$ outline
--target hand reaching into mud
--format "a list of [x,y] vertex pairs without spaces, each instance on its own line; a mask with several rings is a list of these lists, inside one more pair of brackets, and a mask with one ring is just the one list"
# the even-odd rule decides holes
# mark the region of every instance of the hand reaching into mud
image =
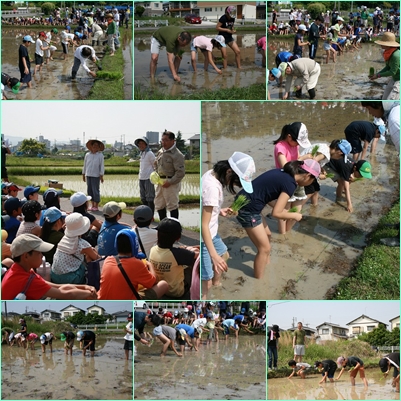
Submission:
[[217,256],[212,258],[211,257],[215,272],[216,271],[217,274],[220,274],[228,271],[228,266],[226,262],[221,256],[217,255]]

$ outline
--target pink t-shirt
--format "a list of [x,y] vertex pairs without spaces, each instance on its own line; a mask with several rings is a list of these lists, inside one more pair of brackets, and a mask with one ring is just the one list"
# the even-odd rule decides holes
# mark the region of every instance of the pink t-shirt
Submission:
[[211,51],[213,50],[213,46],[211,42],[211,39],[206,37],[207,36],[198,36],[193,39],[193,45],[194,47],[198,47],[202,49],[206,49],[207,51]]
[[266,36],[265,36],[261,38],[257,41],[257,46],[261,48],[266,51]]
[[288,142],[282,141],[278,143],[277,143],[274,148],[274,156],[276,168],[280,168],[283,167],[279,164],[278,157],[280,153],[284,155],[286,158],[288,163],[290,161],[297,160],[298,158],[298,152],[299,146],[293,147],[288,144]]
[[213,174],[213,170],[209,170],[203,175],[201,180],[202,190],[202,206],[213,206],[213,209],[211,219],[209,225],[211,236],[213,238],[217,235],[218,227],[218,218],[223,201],[223,188],[221,183],[215,178]]

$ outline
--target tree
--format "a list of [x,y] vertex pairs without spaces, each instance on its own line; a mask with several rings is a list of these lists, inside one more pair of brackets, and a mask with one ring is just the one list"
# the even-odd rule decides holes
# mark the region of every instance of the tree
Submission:
[[313,20],[318,16],[326,12],[326,5],[325,5],[321,3],[311,3],[307,5],[307,10]]
[[180,131],[178,131],[176,138],[176,146],[184,155],[186,152],[186,148],[185,141],[186,140],[182,139],[182,135]]
[[46,148],[44,143],[41,143],[34,139],[30,138],[31,139],[24,139],[21,144],[19,148],[19,151],[24,153],[25,155],[30,156],[37,156],[38,153],[45,154],[46,152]]
[[145,11],[145,8],[141,6],[136,6],[135,9],[135,15],[138,15],[136,16],[141,17]]
[[48,15],[52,14],[55,9],[55,5],[52,3],[48,2],[41,4],[41,8],[42,12],[46,15]]

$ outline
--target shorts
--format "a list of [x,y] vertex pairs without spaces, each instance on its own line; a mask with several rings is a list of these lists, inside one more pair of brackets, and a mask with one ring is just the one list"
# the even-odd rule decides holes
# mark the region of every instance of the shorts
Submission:
[[43,56],[41,56],[36,53],[35,54],[35,64],[38,65],[42,65],[44,60]]
[[215,339],[215,329],[213,328],[211,328],[208,335],[208,340],[212,340]]
[[63,52],[64,54],[68,54],[68,42],[67,44],[63,43],[60,44],[62,44]]
[[[326,376],[330,379],[333,379],[335,374],[336,368],[335,367],[331,368],[328,372],[328,375]],[[322,376],[325,376],[325,372],[322,372]]]
[[[213,265],[208,251],[205,244],[202,241],[201,246],[201,280],[211,280],[214,276]],[[214,248],[219,256],[223,256],[227,251],[227,247],[222,240],[220,236],[217,233],[216,236],[212,239]]]
[[295,345],[294,350],[294,355],[298,355],[301,356],[305,355],[305,346],[303,345]]
[[234,42],[234,38],[232,37],[230,38],[225,38],[225,44],[228,45],[229,43]]
[[326,51],[332,50],[330,49],[332,48],[330,43],[328,43],[324,42],[323,45],[323,49]]
[[362,147],[360,138],[352,135],[347,134],[345,135],[347,140],[350,144],[352,148],[351,151],[352,154],[361,153],[362,151]]
[[176,330],[176,340],[179,345],[185,345],[185,340],[182,339],[181,334],[177,328]]
[[66,340],[64,344],[64,348],[72,349],[74,345],[74,339],[69,339],[71,340]]
[[[91,351],[95,351],[95,339],[90,346],[89,349]],[[83,346],[84,347],[85,347],[91,342],[89,341],[85,341],[84,339]]]
[[245,210],[241,209],[240,209],[238,213],[237,220],[241,225],[244,228],[251,228],[256,227],[261,224],[262,224],[262,218],[261,214],[254,214]]
[[230,334],[230,330],[228,326],[223,324],[222,327],[223,325],[224,331],[224,335],[228,335]]
[[124,344],[124,348],[122,349],[126,350],[133,351],[133,341],[125,340]]
[[307,195],[313,194],[320,191],[320,186],[316,178],[310,185],[304,187],[305,193]]
[[350,377],[351,377],[355,378],[357,375],[359,370],[360,377],[361,379],[365,378],[364,367],[365,366],[360,366],[359,368],[353,369],[350,373]]
[[160,48],[162,47],[159,41],[152,36],[151,41],[151,54],[159,54],[160,52]]
[[141,290],[139,295],[141,296],[141,299],[148,300],[153,300],[158,299],[158,296],[156,292],[151,288],[149,289],[147,289]]
[[44,344],[42,345],[52,345],[53,338],[49,339],[51,340],[46,340]]

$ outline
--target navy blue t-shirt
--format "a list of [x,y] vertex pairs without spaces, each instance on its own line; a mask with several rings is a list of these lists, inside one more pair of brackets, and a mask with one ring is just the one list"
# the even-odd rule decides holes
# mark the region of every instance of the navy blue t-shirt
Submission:
[[293,51],[294,55],[297,55],[302,56],[302,46],[300,46],[298,45],[298,41],[299,39],[302,43],[303,41],[303,35],[302,35],[298,33],[295,36],[294,42],[294,46]]
[[368,121],[354,121],[345,128],[344,132],[348,141],[355,139],[365,140],[370,143],[374,137],[377,130],[376,125]]
[[331,159],[329,163],[325,164],[339,174],[340,178],[344,179],[345,181],[349,181],[352,173],[353,172],[354,162],[353,162],[349,160],[348,159],[346,163],[343,158],[335,160],[336,159]]
[[240,210],[255,214],[260,214],[264,207],[270,202],[278,199],[281,193],[286,192],[290,198],[292,196],[297,186],[295,179],[290,175],[281,169],[273,169],[262,174],[252,181],[253,189],[253,193],[249,194],[242,190],[237,195],[245,195],[251,202]]
[[[220,17],[219,21],[222,25],[221,27],[225,29],[229,29],[232,30],[235,22],[235,18],[230,18],[229,20],[225,14],[221,17]],[[230,42],[233,40],[232,35],[231,33],[223,32],[219,31],[219,34],[223,36],[225,39],[226,43]]]
[[19,69],[23,71],[24,69],[25,68],[22,60],[25,58],[27,67],[29,70],[31,65],[30,62],[29,55],[27,47],[22,44],[21,44],[19,48]]

